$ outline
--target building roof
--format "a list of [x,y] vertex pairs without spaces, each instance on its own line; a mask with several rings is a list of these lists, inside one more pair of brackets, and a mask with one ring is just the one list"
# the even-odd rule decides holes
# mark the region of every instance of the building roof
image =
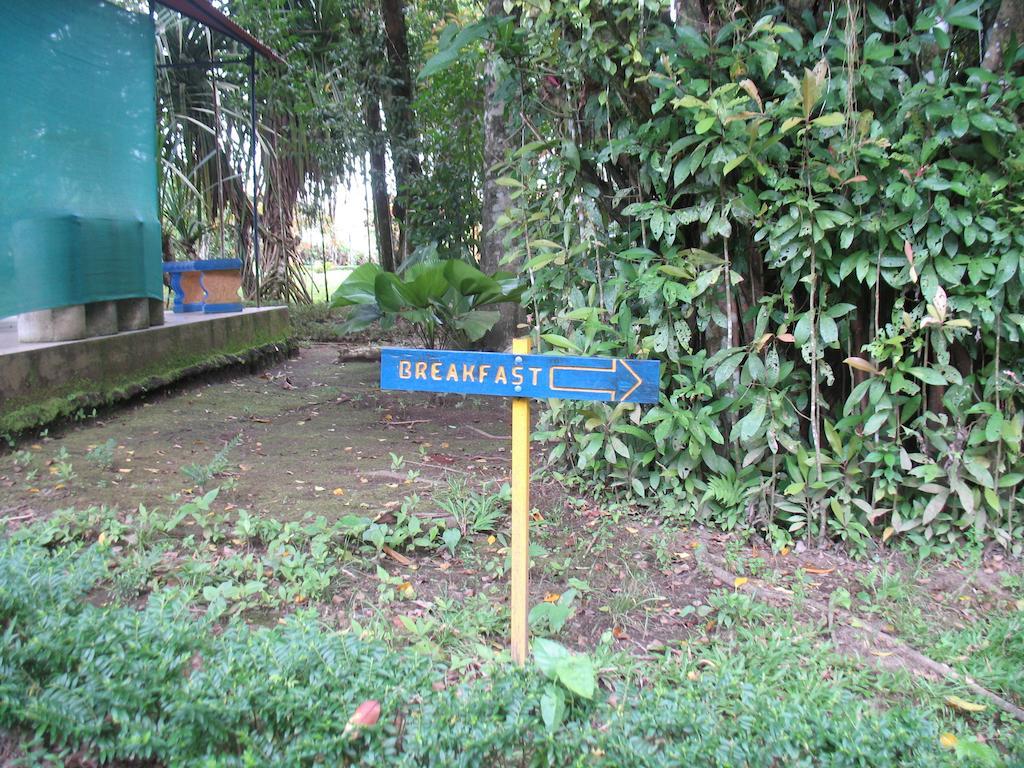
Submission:
[[159,4],[172,9],[203,24],[209,28],[241,43],[267,59],[275,62],[284,63],[283,58],[248,32],[211,4],[210,0],[154,0]]

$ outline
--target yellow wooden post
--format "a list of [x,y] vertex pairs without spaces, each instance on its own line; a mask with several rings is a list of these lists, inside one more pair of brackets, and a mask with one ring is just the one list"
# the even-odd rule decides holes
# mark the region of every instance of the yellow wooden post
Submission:
[[[530,411],[528,398],[513,398],[512,405],[511,532],[511,652],[513,660],[521,666],[525,663],[528,652],[529,570],[529,472]],[[524,355],[530,352],[530,338],[513,339],[512,352],[516,355]]]

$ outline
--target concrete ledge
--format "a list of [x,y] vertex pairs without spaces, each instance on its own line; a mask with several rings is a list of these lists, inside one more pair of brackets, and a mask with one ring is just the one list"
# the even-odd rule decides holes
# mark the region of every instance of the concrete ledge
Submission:
[[268,307],[227,315],[167,315],[167,324],[105,337],[47,344],[18,344],[13,328],[0,328],[0,434],[18,432],[74,413],[78,408],[109,403],[172,383],[183,377],[225,365],[242,363],[251,364],[265,352],[287,352],[290,329],[287,307]]

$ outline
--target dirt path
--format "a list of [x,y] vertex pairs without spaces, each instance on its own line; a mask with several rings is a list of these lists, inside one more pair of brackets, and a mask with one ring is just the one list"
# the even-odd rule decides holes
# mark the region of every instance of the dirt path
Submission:
[[[257,376],[241,376],[225,381],[197,382],[164,394],[158,393],[105,416],[22,446],[40,458],[40,473],[54,473],[58,451],[66,450],[76,478],[53,485],[45,475],[35,484],[7,460],[0,469],[0,517],[29,514],[35,516],[69,505],[158,506],[194,485],[181,469],[190,464],[206,464],[233,438],[241,441],[228,455],[238,487],[230,496],[233,504],[286,521],[310,514],[333,518],[357,508],[372,509],[408,492],[428,493],[447,476],[464,476],[476,483],[500,480],[507,474],[506,441],[486,438],[480,432],[501,431],[504,407],[500,401],[432,398],[379,391],[376,363],[338,363],[334,345],[317,345],[301,350],[299,357]],[[117,442],[114,474],[84,459],[90,449],[111,439]],[[410,481],[409,470],[420,474]]]

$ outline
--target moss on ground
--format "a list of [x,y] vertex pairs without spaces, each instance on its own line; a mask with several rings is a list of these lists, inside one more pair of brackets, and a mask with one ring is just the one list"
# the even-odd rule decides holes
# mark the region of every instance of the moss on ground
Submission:
[[31,396],[9,400],[0,419],[0,435],[15,436],[27,430],[44,426],[60,420],[73,418],[85,411],[124,401],[143,393],[156,390],[195,375],[233,366],[253,366],[275,362],[287,356],[294,347],[287,334],[259,336],[249,342],[233,345],[214,353],[183,354],[171,359],[160,360],[133,374],[97,381],[77,379],[70,381],[58,390],[49,390],[41,398]]

